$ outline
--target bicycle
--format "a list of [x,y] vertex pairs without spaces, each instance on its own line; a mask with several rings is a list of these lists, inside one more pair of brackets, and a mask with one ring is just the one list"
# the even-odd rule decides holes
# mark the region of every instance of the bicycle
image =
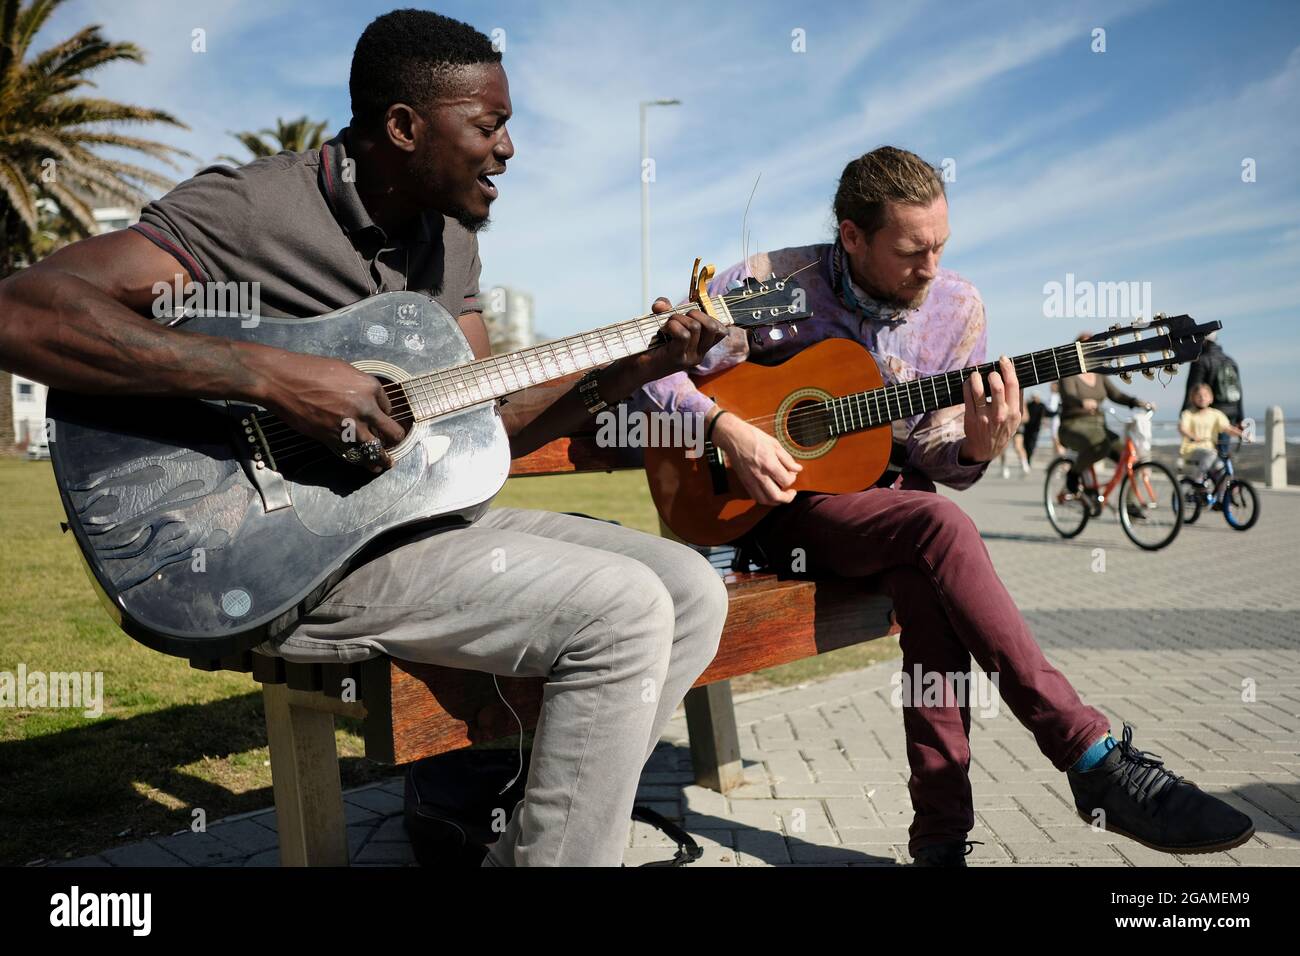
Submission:
[[1044,503],[1049,522],[1062,538],[1070,539],[1080,534],[1091,518],[1099,517],[1107,504],[1113,504],[1112,496],[1118,485],[1119,519],[1126,536],[1141,549],[1151,551],[1162,549],[1175,539],[1183,523],[1184,497],[1174,473],[1162,464],[1149,460],[1139,451],[1138,443],[1149,449],[1151,410],[1133,412],[1132,418],[1125,420],[1125,445],[1114,473],[1104,488],[1098,491],[1095,469],[1090,467],[1087,474],[1077,477],[1072,491],[1070,477],[1074,470],[1075,460],[1067,455],[1056,458],[1048,467],[1044,488]]
[[1217,470],[1217,478],[1207,474],[1197,479],[1183,475],[1180,481],[1185,511],[1184,522],[1191,525],[1197,521],[1205,507],[1221,511],[1229,527],[1239,531],[1249,530],[1257,522],[1260,512],[1258,495],[1248,481],[1236,477],[1233,461],[1235,449],[1241,445],[1241,439],[1230,437],[1219,448],[1220,466]]

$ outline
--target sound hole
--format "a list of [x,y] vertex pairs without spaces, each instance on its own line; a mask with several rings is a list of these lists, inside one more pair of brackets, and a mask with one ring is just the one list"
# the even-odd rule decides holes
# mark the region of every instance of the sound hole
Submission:
[[812,448],[822,445],[831,438],[828,422],[823,403],[815,400],[806,400],[796,403],[788,412],[786,420],[786,429],[790,438],[796,445],[806,448]]
[[[259,413],[258,420],[280,472],[287,478],[298,480],[309,480],[318,473],[342,475],[358,488],[366,484],[371,476],[369,472],[353,465],[343,465],[332,450],[292,430],[276,416],[270,413]],[[409,434],[415,422],[415,415],[404,384],[395,382],[381,375],[374,375],[384,387],[391,406],[390,417]]]
[[404,384],[395,383],[376,375],[384,385],[392,407],[390,417],[408,433],[414,423],[415,416]]

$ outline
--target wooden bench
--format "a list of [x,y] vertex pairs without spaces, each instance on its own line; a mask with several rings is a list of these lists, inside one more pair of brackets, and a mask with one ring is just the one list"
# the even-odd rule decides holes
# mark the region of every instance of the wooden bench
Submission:
[[[345,818],[334,729],[335,714],[359,718],[364,722],[365,753],[372,760],[398,765],[516,733],[518,724],[497,694],[490,675],[382,657],[351,665],[295,664],[249,651],[233,659],[190,661],[197,669],[248,671],[263,687],[282,866],[348,864]],[[865,592],[859,583],[779,579],[773,574],[725,571],[731,606],[716,658],[687,695],[685,705],[696,782],[724,793],[742,781],[739,740],[728,679],[897,632],[886,597]],[[513,463],[512,476],[547,475],[624,469],[632,466],[588,437],[558,440]],[[536,725],[543,683],[540,679],[500,678],[501,690],[528,729]]]

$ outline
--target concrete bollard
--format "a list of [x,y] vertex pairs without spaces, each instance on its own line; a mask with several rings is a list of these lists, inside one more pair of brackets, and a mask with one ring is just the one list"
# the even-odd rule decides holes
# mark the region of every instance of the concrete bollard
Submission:
[[1268,488],[1285,488],[1287,484],[1287,453],[1285,437],[1285,425],[1282,407],[1274,405],[1268,408],[1266,415],[1265,436],[1265,483]]

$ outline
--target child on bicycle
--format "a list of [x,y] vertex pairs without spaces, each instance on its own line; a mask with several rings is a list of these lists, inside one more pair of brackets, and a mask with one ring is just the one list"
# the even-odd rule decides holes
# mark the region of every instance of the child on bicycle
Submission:
[[1179,432],[1183,439],[1180,449],[1180,455],[1193,478],[1204,481],[1207,476],[1217,481],[1222,465],[1216,447],[1219,437],[1225,433],[1234,437],[1243,437],[1243,431],[1231,424],[1224,413],[1212,407],[1213,393],[1209,384],[1201,384],[1194,387],[1190,396],[1194,408],[1182,412],[1179,422]]

